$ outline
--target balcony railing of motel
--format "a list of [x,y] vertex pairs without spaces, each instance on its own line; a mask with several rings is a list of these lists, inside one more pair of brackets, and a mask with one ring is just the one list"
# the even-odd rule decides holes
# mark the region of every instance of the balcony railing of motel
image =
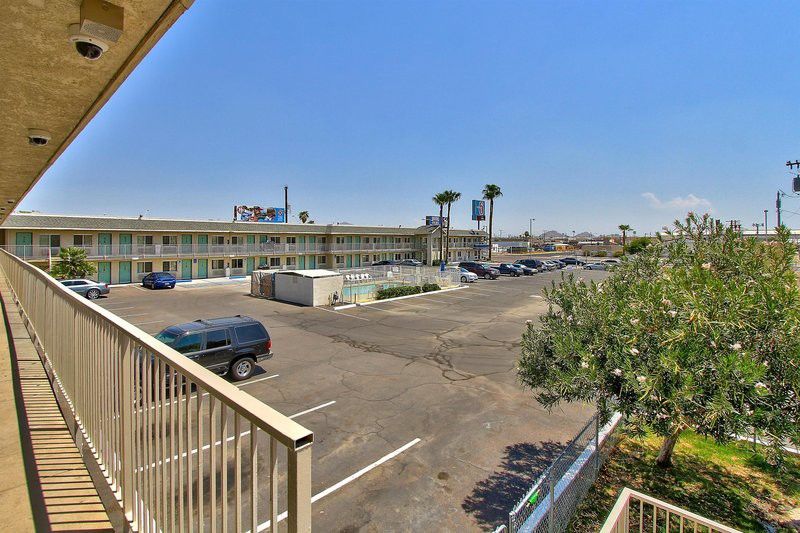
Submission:
[[651,531],[669,532],[700,531],[710,533],[741,533],[740,531],[675,506],[663,501],[641,493],[628,488],[624,488],[602,528],[600,533],[643,533]]
[[[166,245],[114,244],[108,245],[74,246],[85,250],[89,259],[141,259],[167,257],[172,258],[188,257],[255,256],[298,254],[312,254],[334,252],[389,251],[403,251],[424,249],[421,245],[414,243],[346,243],[312,244],[258,243],[256,244],[218,244]],[[50,259],[57,259],[62,247],[27,245],[4,245],[2,249],[26,261],[46,261]]]
[[311,455],[313,433],[110,312],[67,289],[38,268],[0,250],[0,267],[7,278],[16,304],[60,400],[62,411],[91,453],[84,453],[87,463],[106,481],[98,488],[116,501],[133,531],[200,531],[204,530],[277,531],[277,523],[285,520],[289,531],[311,531]]

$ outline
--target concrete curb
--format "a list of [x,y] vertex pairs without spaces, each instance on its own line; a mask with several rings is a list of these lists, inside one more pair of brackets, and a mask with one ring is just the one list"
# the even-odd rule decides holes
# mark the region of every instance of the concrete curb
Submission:
[[332,308],[336,311],[358,307],[366,306],[375,304],[424,296],[465,289],[469,288],[468,286],[462,285],[461,286],[422,293],[391,298],[380,300],[376,300],[369,302],[348,304]]

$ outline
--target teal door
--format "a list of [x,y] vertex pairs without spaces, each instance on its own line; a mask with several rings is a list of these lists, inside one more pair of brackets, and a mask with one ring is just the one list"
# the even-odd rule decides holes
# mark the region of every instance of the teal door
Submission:
[[181,279],[192,279],[192,259],[182,259],[181,262]]
[[305,269],[305,256],[300,256],[298,259],[298,268],[301,269]]
[[[128,256],[132,254],[132,238],[131,234],[119,234],[119,242],[120,254]],[[130,263],[129,268],[130,270]]]
[[356,267],[360,267],[361,265],[361,255],[355,255],[354,258],[354,266]]
[[107,283],[111,283],[111,266],[110,262],[98,262],[97,266],[98,280],[100,282]]
[[98,254],[101,256],[107,256],[111,255],[111,249],[112,237],[110,233],[98,233]]
[[119,262],[119,283],[131,283],[131,262],[127,261]]
[[[197,251],[201,253],[207,253],[208,249],[208,235],[198,235],[197,238],[198,249]],[[207,276],[202,276],[205,277]]]
[[32,232],[16,232],[16,256],[23,258],[29,258],[32,254]]
[[[181,254],[192,254],[192,234],[182,234],[181,237]],[[191,265],[190,268],[191,271]]]
[[313,269],[317,268],[316,267],[316,256],[312,256],[314,255],[308,257],[308,268]]
[[346,258],[346,267],[348,268],[352,267],[352,255],[347,255]]
[[198,275],[197,273],[198,278],[208,278],[208,259],[198,259]]
[[248,257],[246,266],[247,270],[246,269],[247,274],[249,274],[253,272],[255,265],[255,258],[253,257]]

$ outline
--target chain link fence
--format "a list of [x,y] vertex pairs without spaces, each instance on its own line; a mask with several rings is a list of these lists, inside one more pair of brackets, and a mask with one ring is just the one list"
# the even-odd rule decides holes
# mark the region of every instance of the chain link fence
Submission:
[[597,413],[587,423],[509,513],[508,523],[496,528],[496,533],[501,532],[552,533],[565,531],[573,515],[596,479],[602,465],[613,445],[612,438],[621,418],[619,414],[615,414],[604,426],[600,417]]

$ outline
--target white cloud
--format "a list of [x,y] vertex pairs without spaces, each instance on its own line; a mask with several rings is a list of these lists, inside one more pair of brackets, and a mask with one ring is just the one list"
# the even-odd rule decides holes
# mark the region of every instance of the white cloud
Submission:
[[699,197],[691,193],[684,197],[677,196],[667,201],[663,201],[657,197],[653,192],[644,192],[641,196],[646,199],[651,208],[667,210],[686,210],[710,212],[713,210],[711,202],[707,199]]

